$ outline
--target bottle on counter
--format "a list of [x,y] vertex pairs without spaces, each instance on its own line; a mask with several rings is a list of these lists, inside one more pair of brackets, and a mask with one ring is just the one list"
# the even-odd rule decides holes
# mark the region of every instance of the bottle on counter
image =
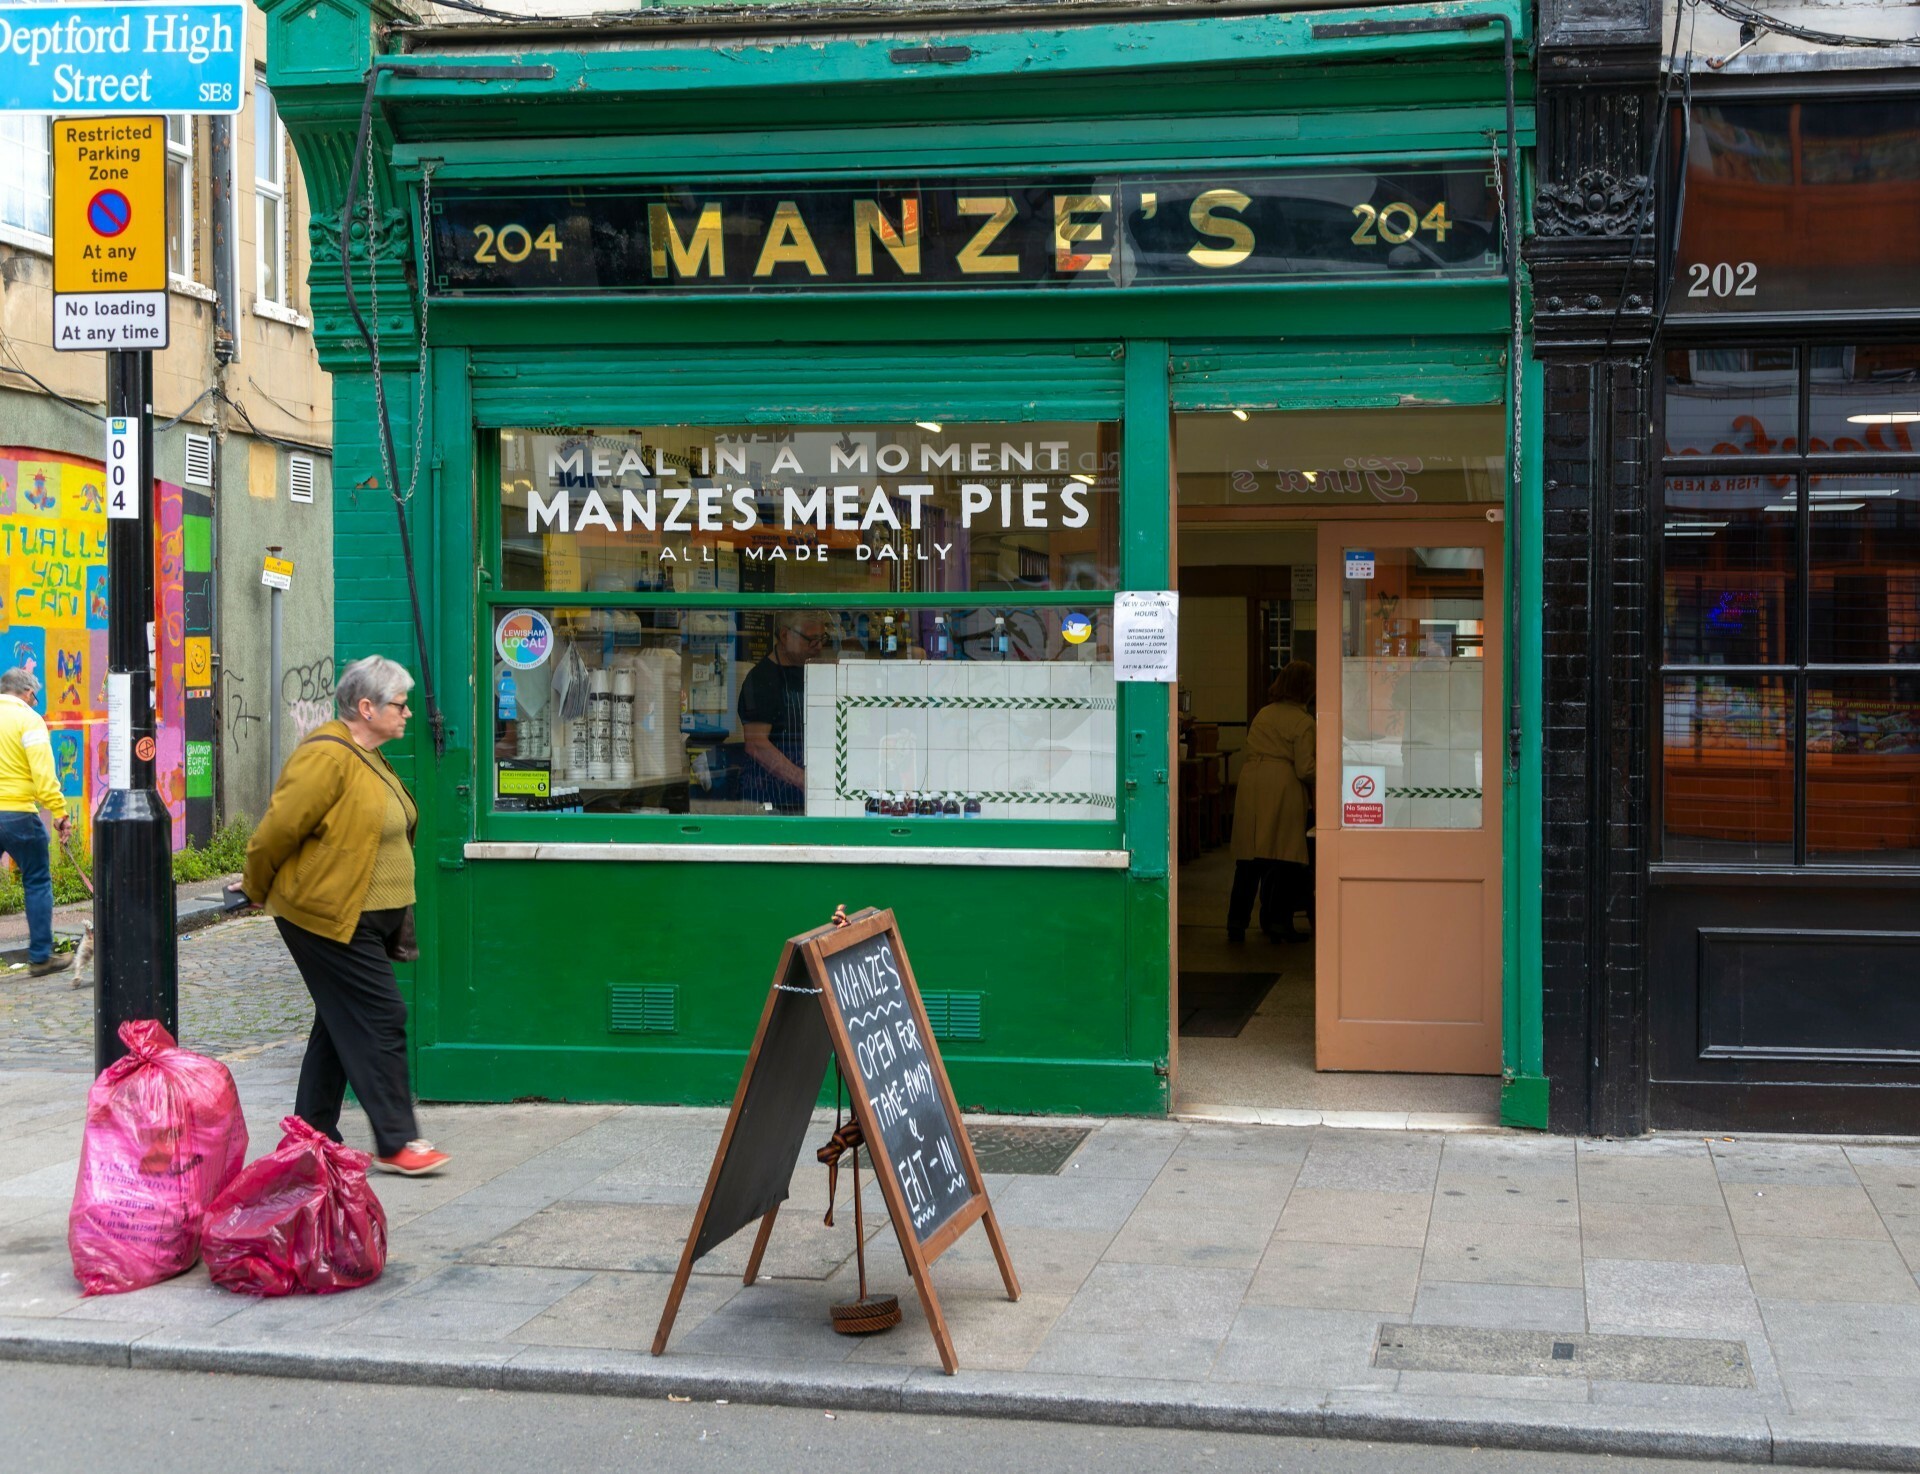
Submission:
[[897,624],[894,614],[889,611],[884,617],[883,624],[882,647],[883,653],[890,655],[897,654],[899,650],[899,638]]
[[877,794],[869,793],[864,801],[864,812],[867,817],[877,817],[883,814],[883,805],[881,797]]
[[930,793],[922,792],[917,796],[914,807],[915,814],[921,817],[935,817],[939,812],[939,804],[937,798]]
[[941,811],[943,817],[959,817],[962,811],[959,799],[954,793],[948,792],[942,796]]
[[967,819],[977,819],[983,817],[983,806],[978,793],[968,793],[965,798],[962,810],[963,817]]
[[1004,615],[996,615],[995,618],[991,646],[992,653],[1003,658],[1009,653],[1009,642]]
[[930,654],[937,658],[946,658],[950,653],[949,635],[944,614],[936,613],[934,617],[934,628],[932,637]]

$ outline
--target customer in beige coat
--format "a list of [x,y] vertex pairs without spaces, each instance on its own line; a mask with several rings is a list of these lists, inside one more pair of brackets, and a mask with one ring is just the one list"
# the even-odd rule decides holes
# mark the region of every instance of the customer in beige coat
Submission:
[[1309,662],[1288,663],[1270,688],[1268,701],[1251,722],[1238,783],[1230,848],[1237,864],[1227,917],[1228,942],[1243,943],[1257,893],[1261,899],[1261,930],[1272,940],[1285,943],[1305,939],[1293,927],[1294,912],[1305,907],[1308,878],[1307,809],[1315,768],[1316,727],[1313,712],[1315,673]]

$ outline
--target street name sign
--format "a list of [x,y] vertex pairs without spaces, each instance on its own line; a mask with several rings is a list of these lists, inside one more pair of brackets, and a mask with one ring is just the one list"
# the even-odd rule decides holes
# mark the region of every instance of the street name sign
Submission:
[[53,123],[54,348],[64,351],[164,349],[168,343],[165,120],[157,116],[61,119]]
[[242,107],[247,6],[232,0],[227,3],[153,4],[0,5],[0,112],[115,113],[135,108],[167,113],[238,113]]

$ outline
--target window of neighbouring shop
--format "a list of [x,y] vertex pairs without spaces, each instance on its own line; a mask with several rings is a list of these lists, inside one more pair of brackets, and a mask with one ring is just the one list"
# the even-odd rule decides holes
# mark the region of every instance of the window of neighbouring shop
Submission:
[[1912,436],[1920,417],[1920,348],[1910,345],[1799,344],[1678,349],[1667,353],[1661,555],[1662,859],[1675,864],[1920,865],[1920,460]]
[[902,423],[672,425],[500,431],[496,556],[502,599],[491,611],[495,811],[1113,821],[1117,770],[1110,610],[1119,569],[1119,426],[1112,422],[948,423],[933,419]]

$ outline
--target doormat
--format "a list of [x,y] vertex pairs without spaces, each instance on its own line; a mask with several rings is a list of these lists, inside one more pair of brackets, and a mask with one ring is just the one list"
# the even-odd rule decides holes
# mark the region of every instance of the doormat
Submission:
[[1018,1175],[1058,1175],[1064,1165],[1091,1133],[1089,1128],[1071,1127],[981,1124],[968,1126],[968,1135],[982,1172]]
[[1276,972],[1190,972],[1182,970],[1179,981],[1179,1034],[1183,1037],[1210,1038],[1237,1038],[1277,980]]

